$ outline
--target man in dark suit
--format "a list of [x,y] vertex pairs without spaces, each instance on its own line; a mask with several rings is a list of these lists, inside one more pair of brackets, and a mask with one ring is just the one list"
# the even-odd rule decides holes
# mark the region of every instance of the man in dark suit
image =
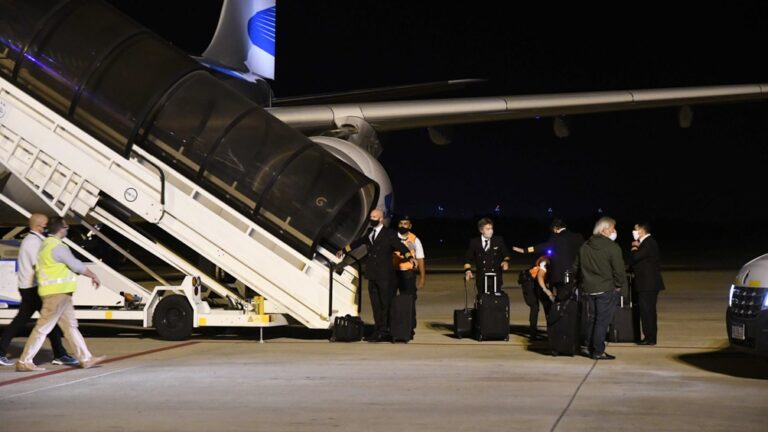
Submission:
[[550,260],[548,275],[550,286],[554,288],[557,295],[557,300],[562,301],[571,295],[570,290],[563,290],[565,272],[572,269],[575,260],[581,246],[584,242],[584,238],[581,234],[567,230],[566,222],[561,219],[557,218],[552,221],[550,226],[551,234],[549,238],[546,242],[524,249],[517,247],[513,247],[514,251],[520,253],[534,253],[538,257],[544,255],[548,256]]
[[651,229],[649,223],[639,223],[634,226],[633,235],[634,239],[631,251],[631,265],[635,276],[634,281],[633,292],[639,309],[641,326],[644,337],[639,343],[643,345],[657,345],[657,313],[656,308],[659,291],[666,289],[660,271],[660,254],[657,242],[651,235]]
[[366,234],[346,246],[344,250],[337,252],[338,258],[362,245],[367,245],[367,255],[365,271],[365,276],[368,281],[368,290],[374,317],[375,327],[374,333],[365,340],[372,342],[378,342],[387,341],[390,337],[390,328],[389,324],[390,306],[396,290],[397,283],[396,274],[393,266],[392,257],[395,251],[400,252],[403,257],[410,259],[416,269],[416,261],[412,256],[407,246],[401,242],[396,231],[384,226],[384,212],[379,209],[373,209],[370,214],[370,227]]
[[[465,262],[464,267],[466,280],[470,280],[474,277],[472,270],[473,264],[478,274],[476,280],[477,294],[478,298],[484,291],[486,282],[484,276],[487,273],[496,273],[496,288],[500,289],[503,284],[502,272],[509,269],[510,253],[502,237],[493,237],[493,222],[488,218],[483,218],[478,223],[478,229],[481,235],[470,240],[468,249],[465,255]],[[493,290],[494,286],[489,286],[489,290]],[[488,281],[489,285],[493,281]]]

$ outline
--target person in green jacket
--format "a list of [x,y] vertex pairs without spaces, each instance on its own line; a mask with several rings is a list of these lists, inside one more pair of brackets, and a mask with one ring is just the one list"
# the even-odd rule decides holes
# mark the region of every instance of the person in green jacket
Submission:
[[616,358],[605,352],[605,341],[608,328],[613,319],[617,307],[619,294],[628,295],[628,288],[624,262],[620,248],[615,242],[617,234],[616,229],[616,221],[608,217],[603,217],[597,221],[593,231],[593,235],[581,246],[574,266],[579,276],[581,284],[581,292],[585,297],[589,310],[594,311],[594,316],[588,321],[586,332],[587,337],[586,348],[582,350],[582,354],[598,360],[608,360]]

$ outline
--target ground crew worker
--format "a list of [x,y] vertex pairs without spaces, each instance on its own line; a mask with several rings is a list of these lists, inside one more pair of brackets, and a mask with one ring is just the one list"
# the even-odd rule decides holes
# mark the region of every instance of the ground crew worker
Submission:
[[[464,267],[466,281],[474,278],[472,271],[473,264],[478,274],[476,280],[477,298],[484,292],[486,282],[484,276],[487,272],[496,274],[496,287],[489,286],[489,291],[499,290],[503,284],[502,276],[502,272],[508,270],[511,255],[503,239],[499,236],[494,237],[493,223],[491,219],[487,218],[482,218],[478,223],[478,229],[481,235],[472,239],[465,255]],[[491,284],[492,280],[487,282]]]
[[[417,291],[424,288],[426,275],[425,266],[425,256],[422,244],[417,236],[411,232],[412,226],[412,222],[408,216],[404,216],[398,223],[398,236],[403,244],[408,248],[411,254],[416,260],[416,268],[411,260],[404,258],[399,251],[395,251],[393,255],[393,263],[398,276],[398,289],[400,294],[412,295],[414,300],[413,311],[413,329],[415,329],[417,324],[415,303],[417,298]],[[416,274],[417,269],[419,274]]]
[[548,255],[550,259],[548,275],[549,285],[555,289],[559,301],[565,300],[572,294],[570,289],[564,289],[565,282],[564,277],[566,271],[571,270],[576,257],[580,248],[584,241],[583,237],[581,234],[568,230],[565,221],[558,218],[554,218],[550,226],[551,234],[547,241],[543,243],[525,248],[513,247],[513,251],[520,253],[534,253],[537,255]]
[[74,257],[69,249],[61,240],[67,236],[68,226],[63,218],[55,217],[48,222],[49,235],[43,242],[38,257],[37,272],[38,292],[42,300],[42,308],[36,325],[32,331],[21,356],[16,365],[16,370],[22,372],[45,370],[33,364],[33,359],[41,347],[45,338],[58,323],[72,348],[81,368],[89,368],[105,360],[105,356],[94,357],[89,351],[79,330],[72,299],[72,295],[77,288],[76,275],[81,274],[90,278],[96,289],[100,284],[98,277],[79,260]]
[[543,339],[538,332],[538,322],[539,302],[544,306],[545,315],[548,315],[552,304],[555,299],[555,294],[550,288],[547,283],[548,275],[548,268],[550,261],[549,257],[545,255],[538,258],[534,266],[526,271],[529,276],[521,285],[523,292],[524,300],[530,309],[529,316],[529,334],[531,340],[541,340]]
[[[39,295],[35,273],[35,267],[37,263],[39,251],[44,240],[44,231],[48,221],[47,215],[39,214],[32,214],[29,219],[29,232],[20,245],[18,260],[18,287],[21,299],[18,313],[3,332],[0,341],[0,365],[9,366],[15,364],[6,357],[7,349],[20,328],[25,327],[35,312],[39,312],[42,306],[42,301]],[[53,353],[54,358],[52,363],[56,365],[77,365],[78,361],[67,353],[62,343],[62,332],[58,326],[54,326],[52,330],[48,335]]]

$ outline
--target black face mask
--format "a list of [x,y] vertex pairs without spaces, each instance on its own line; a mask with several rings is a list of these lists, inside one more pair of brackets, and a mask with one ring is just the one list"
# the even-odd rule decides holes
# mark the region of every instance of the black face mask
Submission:
[[369,222],[371,228],[375,228],[381,223],[379,222],[381,221],[377,220],[370,219]]
[[406,234],[410,231],[408,230],[410,229],[402,227],[398,227],[398,233],[402,235]]

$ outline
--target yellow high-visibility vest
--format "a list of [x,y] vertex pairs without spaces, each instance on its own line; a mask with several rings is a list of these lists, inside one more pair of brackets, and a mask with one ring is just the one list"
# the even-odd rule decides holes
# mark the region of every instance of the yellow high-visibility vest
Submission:
[[77,289],[76,274],[70,270],[66,264],[55,261],[53,257],[53,249],[59,245],[63,245],[62,241],[56,237],[50,236],[45,239],[39,252],[36,273],[38,284],[38,292],[41,297],[49,295],[72,293]]

